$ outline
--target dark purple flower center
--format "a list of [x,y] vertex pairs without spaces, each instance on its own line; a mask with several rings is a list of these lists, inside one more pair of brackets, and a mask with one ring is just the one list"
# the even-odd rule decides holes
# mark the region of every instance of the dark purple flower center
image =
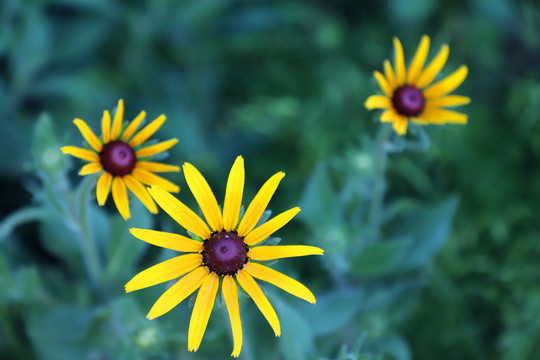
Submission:
[[425,104],[425,100],[422,91],[414,86],[408,85],[404,85],[395,90],[392,100],[394,107],[399,114],[407,116],[416,116],[420,114],[424,110]]
[[105,170],[115,176],[123,176],[131,173],[136,163],[136,156],[134,150],[127,144],[121,141],[113,141],[104,145],[99,155],[101,164]]
[[209,239],[204,241],[204,245],[202,253],[203,263],[213,272],[219,275],[231,275],[235,274],[241,269],[248,260],[247,254],[248,248],[241,237],[240,237],[234,232],[220,231],[222,232],[214,233]]

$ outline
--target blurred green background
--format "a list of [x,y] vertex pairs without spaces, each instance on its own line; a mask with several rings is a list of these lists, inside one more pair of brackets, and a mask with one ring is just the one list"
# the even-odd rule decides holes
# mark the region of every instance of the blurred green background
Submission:
[[[77,172],[83,163],[60,154],[59,146],[83,144],[72,119],[80,116],[97,132],[104,108],[113,110],[119,98],[125,99],[127,120],[145,109],[150,120],[163,113],[169,118],[156,137],[180,139],[164,163],[192,163],[205,175],[219,200],[223,196],[228,172],[237,154],[246,157],[246,202],[266,179],[281,169],[287,174],[270,205],[275,214],[300,204],[303,213],[278,233],[284,244],[312,244],[326,249],[325,257],[283,260],[274,266],[307,285],[318,298],[314,307],[270,286],[265,287],[282,321],[283,335],[277,340],[250,299],[242,299],[242,319],[246,340],[240,359],[537,359],[540,352],[540,224],[538,217],[540,186],[540,6],[536,1],[486,0],[456,1],[270,1],[202,0],[194,1],[2,0],[0,12],[0,359],[227,359],[232,350],[228,320],[217,305],[198,353],[187,353],[187,329],[191,309],[188,300],[158,320],[147,321],[144,316],[165,288],[164,284],[126,295],[122,286],[139,271],[174,254],[147,246],[129,235],[126,228],[134,226],[180,231],[167,216],[152,217],[133,200],[134,217],[126,225],[109,202],[104,210],[85,200]],[[470,76],[455,93],[472,97],[471,105],[458,109],[469,114],[468,126],[411,127],[406,139],[391,137],[389,150],[377,141],[379,113],[366,111],[362,103],[378,89],[371,76],[392,53],[392,36],[400,37],[409,61],[423,33],[432,37],[431,58],[445,42],[452,49],[443,75],[466,63]],[[105,274],[93,292],[86,278],[77,237],[80,230],[64,217],[88,207]],[[181,185],[179,199],[197,208],[181,173],[166,176]],[[387,190],[378,222],[371,217],[378,190]],[[381,155],[389,151],[385,174]]]

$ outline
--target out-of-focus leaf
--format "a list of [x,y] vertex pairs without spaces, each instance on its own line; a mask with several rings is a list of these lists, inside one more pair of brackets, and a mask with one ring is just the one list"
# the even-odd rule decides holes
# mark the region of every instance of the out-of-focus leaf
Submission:
[[365,248],[354,260],[354,265],[352,268],[352,272],[357,275],[364,277],[374,277],[388,275],[395,269],[397,264],[402,260],[405,254],[411,246],[412,240],[408,238],[401,240],[396,240],[378,243]]
[[309,323],[305,317],[299,312],[281,300],[277,300],[275,301],[280,317],[282,331],[281,338],[279,342],[280,351],[284,359],[293,360],[300,360],[307,359],[313,352],[315,344],[314,343],[314,335]]

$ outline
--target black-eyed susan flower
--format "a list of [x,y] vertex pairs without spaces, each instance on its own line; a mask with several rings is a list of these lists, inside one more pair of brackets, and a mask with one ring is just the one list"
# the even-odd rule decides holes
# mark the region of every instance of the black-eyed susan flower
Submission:
[[380,118],[381,122],[392,122],[397,134],[402,135],[406,133],[409,120],[423,125],[453,123],[463,124],[467,123],[467,115],[443,108],[467,104],[471,101],[469,97],[448,94],[458,87],[465,79],[469,69],[463,65],[445,78],[433,84],[432,83],[444,66],[448,57],[449,51],[448,45],[443,45],[440,51],[425,69],[424,65],[429,51],[430,37],[423,35],[415,55],[407,71],[405,67],[403,48],[399,39],[393,38],[395,54],[394,69],[388,60],[384,60],[384,74],[375,70],[374,75],[384,95],[372,95],[366,100],[365,105],[368,110],[375,109],[385,109]]
[[315,303],[315,297],[305,286],[293,279],[260,263],[267,260],[310,255],[323,255],[323,250],[317,247],[297,245],[281,246],[267,246],[259,244],[290,221],[301,210],[296,207],[282,213],[257,227],[256,226],[285,173],[280,172],[271,177],[261,188],[239,221],[244,185],[244,161],[238,156],[229,174],[222,212],[207,182],[197,169],[189,163],[184,164],[183,168],[187,183],[199,205],[206,222],[173,196],[157,185],[148,190],[159,206],[184,228],[198,237],[203,241],[194,240],[178,234],[135,228],[129,229],[134,236],[153,245],[188,253],[163,262],[141,272],[126,284],[126,291],[129,292],[179,278],[155,303],[146,317],[152,320],[166,313],[198,289],[188,331],[188,350],[195,351],[199,348],[220,286],[230,320],[234,342],[232,356],[239,356],[242,344],[242,331],[238,298],[238,284],[253,300],[267,320],[278,337],[281,331],[278,316],[254,278],[268,282],[310,303]]
[[112,188],[112,196],[119,212],[125,220],[131,217],[126,187],[140,199],[150,212],[157,213],[156,205],[144,186],[157,184],[168,191],[173,192],[178,192],[180,187],[154,173],[159,172],[178,172],[180,167],[148,161],[147,158],[166,151],[177,143],[178,139],[172,139],[145,147],[147,140],[162,126],[166,119],[165,115],[161,115],[154,120],[137,133],[136,131],[143,121],[146,115],[145,111],[141,111],[131,123],[124,127],[123,123],[124,103],[120,98],[111,126],[111,116],[108,110],[104,111],[102,122],[102,135],[99,139],[85,121],[77,118],[73,121],[78,128],[90,148],[83,148],[72,146],[65,146],[61,148],[62,152],[89,162],[80,170],[79,175],[87,175],[102,172],[97,181],[96,189],[97,201],[100,206],[104,205]]

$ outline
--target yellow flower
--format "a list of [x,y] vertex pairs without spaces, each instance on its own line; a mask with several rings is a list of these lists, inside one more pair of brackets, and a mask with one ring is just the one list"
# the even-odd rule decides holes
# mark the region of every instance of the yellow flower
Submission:
[[384,61],[384,75],[377,71],[373,73],[384,95],[372,95],[365,101],[365,106],[368,110],[375,109],[385,109],[380,118],[381,122],[392,122],[395,132],[400,135],[406,134],[408,120],[424,125],[429,124],[444,124],[448,122],[462,124],[467,124],[467,115],[442,108],[462,105],[470,103],[470,98],[458,95],[448,95],[464,81],[469,69],[463,65],[447,77],[433,84],[432,83],[445,64],[449,53],[449,47],[445,44],[429,65],[424,70],[424,65],[429,50],[430,38],[424,34],[412,62],[406,71],[403,50],[400,40],[394,37],[395,58],[394,62],[395,72],[388,60]]
[[278,185],[285,174],[280,172],[271,177],[261,188],[239,222],[239,215],[242,201],[244,182],[244,158],[238,156],[229,174],[222,213],[212,191],[204,178],[196,168],[187,162],[183,167],[187,183],[199,205],[206,222],[173,196],[157,185],[148,190],[156,202],[182,227],[204,240],[197,241],[178,234],[135,228],[129,229],[134,236],[153,245],[188,253],[163,262],[141,272],[126,284],[126,293],[148,287],[183,276],[160,297],[148,313],[147,318],[154,319],[164,314],[199,289],[191,317],[188,333],[188,349],[193,352],[198,349],[205,331],[218,289],[220,285],[230,320],[234,342],[232,356],[236,357],[240,354],[242,343],[242,331],[238,299],[237,282],[253,300],[273,329],[276,336],[280,336],[280,322],[274,310],[254,278],[268,282],[290,293],[311,303],[315,303],[315,297],[303,284],[258,262],[289,257],[324,254],[322,249],[310,246],[256,246],[290,221],[301,209],[296,207],[284,212],[255,228]]
[[79,175],[86,175],[104,171],[97,180],[96,193],[99,206],[105,205],[111,186],[113,199],[120,213],[124,219],[130,218],[130,211],[126,187],[139,198],[151,213],[157,213],[157,207],[144,185],[158,185],[170,192],[179,192],[179,187],[171,182],[155,174],[157,172],[179,172],[179,167],[148,161],[147,158],[167,150],[176,144],[179,140],[173,139],[148,146],[143,145],[162,125],[166,119],[165,115],[161,115],[135,134],[137,129],[146,116],[145,110],[141,112],[127,127],[123,128],[124,103],[120,98],[111,127],[111,117],[109,111],[105,110],[102,119],[102,137],[98,138],[85,121],[75,118],[74,122],[91,149],[86,149],[73,146],[65,146],[61,148],[62,152],[89,162],[80,170]]

